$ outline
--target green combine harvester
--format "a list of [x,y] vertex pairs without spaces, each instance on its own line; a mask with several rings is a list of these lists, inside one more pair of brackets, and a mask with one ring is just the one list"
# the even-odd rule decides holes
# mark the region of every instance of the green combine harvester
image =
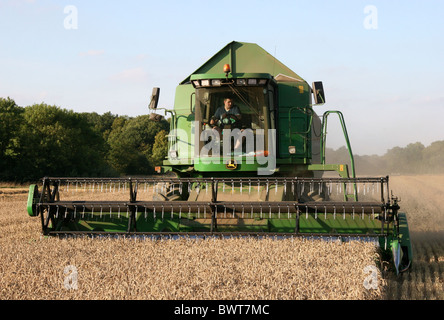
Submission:
[[[302,78],[256,44],[231,42],[178,85],[173,109],[157,109],[160,88],[154,88],[149,107],[154,122],[159,116],[155,110],[162,110],[171,116],[168,138],[168,154],[162,166],[155,169],[162,174],[152,177],[99,178],[44,177],[40,188],[36,185],[30,185],[27,211],[30,216],[40,216],[43,235],[137,235],[166,237],[189,236],[244,236],[305,237],[336,239],[359,239],[376,242],[384,252],[389,253],[397,272],[406,271],[411,264],[412,254],[406,214],[399,212],[398,200],[389,193],[389,177],[356,177],[353,157],[343,115],[340,111],[327,111],[320,118],[313,108],[326,102],[322,82],[313,82],[311,86]],[[337,115],[342,127],[350,158],[349,164],[326,164],[325,151],[328,118]]]

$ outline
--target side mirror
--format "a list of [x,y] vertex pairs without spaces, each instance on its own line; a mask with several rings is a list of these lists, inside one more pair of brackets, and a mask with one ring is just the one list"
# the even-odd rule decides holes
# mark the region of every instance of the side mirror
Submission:
[[312,87],[314,98],[315,104],[324,104],[325,102],[325,95],[322,82],[313,82]]
[[160,93],[160,88],[154,87],[152,93],[151,98],[149,106],[149,109],[156,109],[157,107],[159,97]]

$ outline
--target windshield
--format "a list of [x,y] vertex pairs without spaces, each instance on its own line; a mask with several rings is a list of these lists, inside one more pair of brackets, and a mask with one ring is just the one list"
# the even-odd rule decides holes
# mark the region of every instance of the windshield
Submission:
[[233,107],[237,107],[241,115],[240,122],[238,125],[241,128],[262,129],[266,129],[267,117],[267,90],[263,87],[246,87],[224,86],[225,87],[209,88],[200,88],[196,90],[196,120],[201,121],[202,124],[209,125],[212,117],[216,114],[216,109],[224,107],[224,100],[227,98],[231,98]]
[[[257,135],[263,136],[269,127],[269,122],[268,91],[265,87],[257,86],[238,86],[230,85],[218,87],[198,88],[196,91],[195,116],[200,125],[199,135],[202,131],[213,132],[217,131],[222,141],[224,133],[228,128],[234,132],[238,129],[244,137],[237,141],[244,142],[242,146],[236,142],[236,137],[234,137],[233,145],[238,150],[230,149],[233,151],[237,151],[244,154],[256,153],[260,148],[263,153],[267,146],[259,146],[255,143],[254,150],[249,141],[257,140]],[[246,147],[247,144],[250,148]]]

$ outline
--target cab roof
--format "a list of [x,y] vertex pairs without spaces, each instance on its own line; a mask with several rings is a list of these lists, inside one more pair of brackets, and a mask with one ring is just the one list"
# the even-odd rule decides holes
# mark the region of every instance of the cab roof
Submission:
[[192,75],[213,74],[222,74],[225,63],[230,65],[232,74],[253,73],[266,73],[274,77],[283,75],[289,78],[292,78],[298,81],[305,81],[301,77],[294,72],[262,48],[256,44],[252,43],[239,42],[233,41],[228,44],[190,75],[179,84],[189,83]]

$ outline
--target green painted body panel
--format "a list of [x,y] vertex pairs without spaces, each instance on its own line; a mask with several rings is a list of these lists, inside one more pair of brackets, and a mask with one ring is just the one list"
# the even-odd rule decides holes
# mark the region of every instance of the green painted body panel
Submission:
[[[342,214],[329,213],[325,216],[323,212],[316,215],[312,213],[307,214],[302,213],[300,219],[300,226],[299,233],[318,234],[334,235],[338,233],[347,234],[378,235],[381,229],[381,224],[377,217],[364,219],[348,214],[344,218]],[[137,230],[143,232],[151,231],[156,232],[168,231],[175,232],[188,232],[209,231],[211,226],[211,217],[209,213],[192,213],[182,212],[180,218],[177,212],[172,215],[168,209],[163,212],[156,212],[156,216],[149,214],[145,216],[144,212],[138,212],[136,216]],[[246,219],[236,219],[236,223],[231,222],[229,214],[225,219],[220,217],[218,224],[217,231],[231,230],[236,231],[259,231],[281,233],[294,233],[296,226],[296,218],[294,213],[291,218],[286,218],[286,213],[276,214],[269,214],[265,212],[262,217],[250,219],[246,213]],[[126,212],[101,213],[97,212],[92,214],[88,213],[84,218],[80,218],[61,228],[61,230],[120,232],[127,233],[128,219]]]
[[[193,86],[189,84],[177,86],[174,104],[174,115],[172,121],[170,136],[170,142],[169,149],[177,150],[179,159],[188,163],[190,162],[194,153],[194,115],[191,111],[194,106],[193,98],[195,90]],[[177,130],[177,134],[172,131]],[[174,148],[171,146],[174,145]]]
[[[212,163],[211,159],[197,158],[195,159],[194,164],[195,169],[200,172],[229,172],[233,175],[235,175],[240,171],[257,171],[258,168],[263,167],[253,158],[248,159],[233,156],[225,159],[223,158],[218,158]],[[227,162],[232,160],[236,160],[236,169],[228,169],[226,166]]]
[[[284,82],[278,84],[279,101],[278,110],[278,121],[277,126],[279,141],[279,158],[297,157],[302,158],[311,159],[311,114],[308,113],[307,107],[309,107],[311,94],[308,84],[304,82]],[[296,150],[296,155],[290,155],[287,147],[294,146]]]
[[[275,76],[279,74],[284,74],[293,78],[302,80],[302,78],[262,48],[256,44],[252,43],[237,42],[233,41],[224,47],[211,58],[195,71],[191,74],[216,74],[221,73],[225,64],[230,64],[232,73],[266,73]],[[191,75],[180,83],[184,84],[190,81]]]
[[37,195],[37,185],[33,184],[34,185],[30,185],[28,193],[27,208],[27,212],[29,216],[36,216],[35,207],[35,205],[38,200],[36,197]]
[[[317,214],[312,213],[306,214],[302,213],[300,221],[299,232],[309,234],[323,233],[333,235],[337,233],[344,234],[353,234],[372,235],[379,234],[381,229],[381,225],[380,221],[371,217],[364,219],[358,218],[356,214],[355,218],[349,214],[346,215],[329,213],[325,215],[321,212]],[[270,224],[270,232],[294,232],[296,225],[296,219],[284,219],[273,219],[269,220]]]
[[410,240],[409,228],[408,227],[407,217],[405,213],[399,213],[398,217],[399,217],[400,240],[402,246],[408,246],[409,248],[410,255],[412,255],[412,249],[410,245],[411,241]]
[[[84,231],[113,232],[127,233],[128,224],[128,217],[125,212],[119,213],[114,212],[112,213],[102,213],[102,215],[99,213],[88,213],[85,217],[74,222],[72,220],[69,228],[65,227],[61,229]],[[180,227],[179,218],[171,219],[162,219],[162,215],[161,211],[155,219],[152,215],[145,217],[143,212],[138,212],[136,216],[136,222],[138,230],[143,231],[150,230],[159,232],[168,230],[171,231],[176,231],[183,228]]]

